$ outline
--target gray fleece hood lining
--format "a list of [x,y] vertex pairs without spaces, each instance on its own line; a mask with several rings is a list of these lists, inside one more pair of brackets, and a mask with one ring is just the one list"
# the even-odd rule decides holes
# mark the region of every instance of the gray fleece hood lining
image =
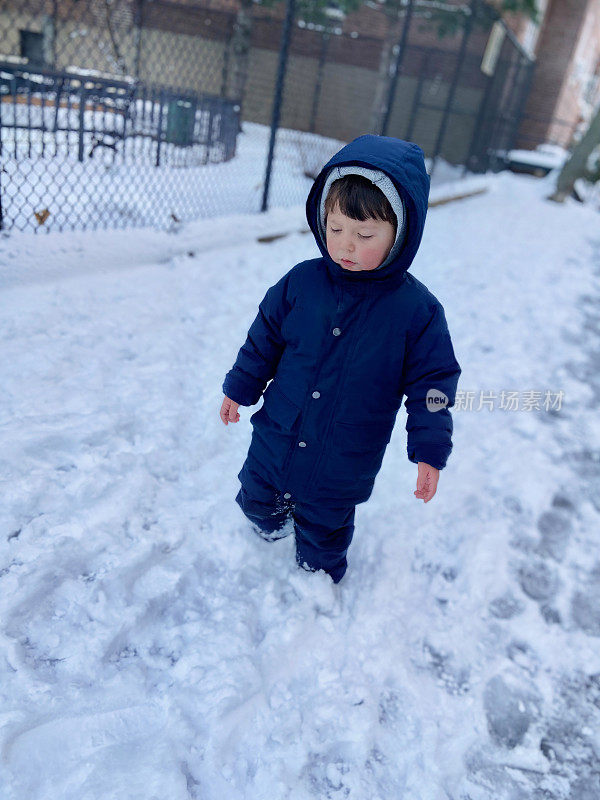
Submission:
[[397,228],[395,241],[387,257],[375,271],[387,266],[395,257],[399,251],[406,236],[406,218],[404,204],[392,180],[385,172],[375,169],[371,169],[356,165],[335,166],[329,171],[322,190],[319,205],[318,226],[324,245],[326,241],[325,208],[325,202],[332,183],[336,180],[350,174],[358,175],[366,178],[382,191],[390,203],[397,220]]

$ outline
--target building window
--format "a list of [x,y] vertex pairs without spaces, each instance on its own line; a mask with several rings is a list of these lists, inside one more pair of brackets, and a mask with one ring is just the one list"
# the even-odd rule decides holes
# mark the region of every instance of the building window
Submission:
[[43,66],[44,62],[44,38],[43,33],[27,30],[20,30],[20,55],[28,60],[29,64],[37,66]]

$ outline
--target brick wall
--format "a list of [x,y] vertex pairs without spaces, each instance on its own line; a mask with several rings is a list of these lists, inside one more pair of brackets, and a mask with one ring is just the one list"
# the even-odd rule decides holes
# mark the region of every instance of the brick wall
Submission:
[[582,114],[587,122],[590,119],[594,109],[600,100],[600,2],[590,2],[580,38],[573,60],[567,88],[572,88],[581,97]]
[[537,144],[548,141],[568,146],[574,131],[585,111],[583,94],[587,81],[580,78],[587,70],[592,72],[600,55],[600,15],[598,0],[551,0],[537,43],[536,64],[531,90],[525,109],[526,117],[521,125],[516,146],[533,150]]

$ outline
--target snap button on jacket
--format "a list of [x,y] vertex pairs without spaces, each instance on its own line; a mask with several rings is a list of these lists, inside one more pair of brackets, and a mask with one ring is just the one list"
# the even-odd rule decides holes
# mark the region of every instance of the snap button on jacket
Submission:
[[[253,430],[248,456],[238,476],[242,484],[252,481],[252,473],[258,473],[274,487],[305,502],[356,504],[369,499],[404,396],[407,415],[407,453],[412,463],[423,461],[442,470],[452,449],[452,407],[461,370],[454,353],[442,305],[427,288],[407,271],[419,247],[426,217],[429,186],[422,150],[415,144],[388,137],[366,135],[351,142],[327,163],[317,178],[307,199],[307,218],[322,256],[298,263],[267,291],[234,365],[224,378],[223,393],[242,406],[253,406],[263,395],[264,403],[250,418]],[[390,176],[403,199],[407,214],[407,231],[403,246],[392,262],[379,270],[350,272],[330,259],[317,223],[321,189],[332,166],[356,164],[382,170]],[[426,399],[431,390],[448,398],[447,404],[430,411]]]

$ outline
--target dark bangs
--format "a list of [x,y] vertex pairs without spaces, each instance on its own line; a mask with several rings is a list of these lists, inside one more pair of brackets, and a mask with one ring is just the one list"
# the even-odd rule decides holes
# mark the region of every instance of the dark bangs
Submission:
[[329,192],[325,201],[325,217],[339,204],[339,208],[342,214],[356,220],[363,221],[372,218],[391,223],[396,231],[397,227],[397,221],[396,216],[389,201],[382,191],[378,188],[368,179],[359,175],[348,175],[332,182]]

